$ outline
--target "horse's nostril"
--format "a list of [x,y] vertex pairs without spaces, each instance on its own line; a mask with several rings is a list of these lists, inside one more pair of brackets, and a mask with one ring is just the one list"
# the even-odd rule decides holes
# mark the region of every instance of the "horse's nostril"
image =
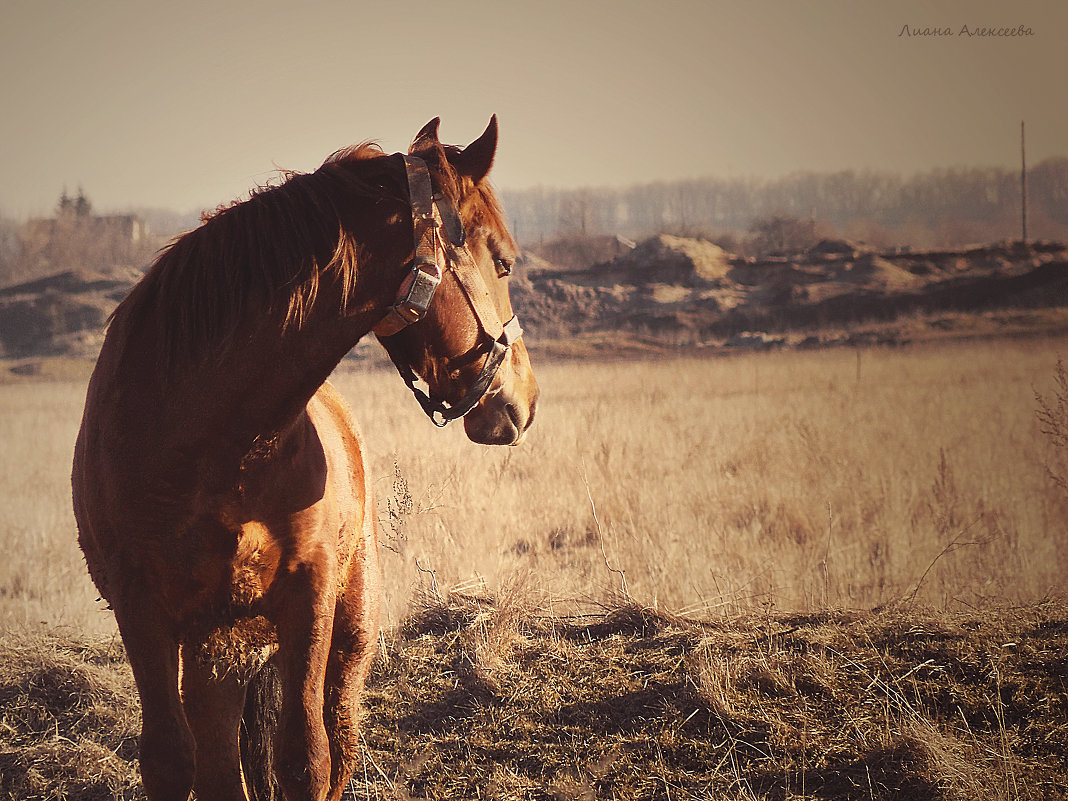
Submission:
[[523,427],[520,421],[520,415],[518,410],[513,403],[507,403],[505,407],[505,411],[515,426],[517,430],[522,431]]

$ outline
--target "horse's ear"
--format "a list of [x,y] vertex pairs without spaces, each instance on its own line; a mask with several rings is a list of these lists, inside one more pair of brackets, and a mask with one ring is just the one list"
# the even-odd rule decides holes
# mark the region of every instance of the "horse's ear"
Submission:
[[409,148],[409,154],[413,154],[420,150],[432,149],[440,145],[438,137],[438,130],[440,123],[440,117],[435,117],[426,124],[423,127],[416,135]]
[[498,125],[495,113],[482,135],[453,157],[453,165],[460,174],[468,177],[476,184],[483,180],[489,172],[493,163],[498,140]]

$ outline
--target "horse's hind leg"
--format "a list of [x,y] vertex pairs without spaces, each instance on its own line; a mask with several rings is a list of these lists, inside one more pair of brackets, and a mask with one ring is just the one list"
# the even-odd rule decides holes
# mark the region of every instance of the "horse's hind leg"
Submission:
[[178,688],[178,645],[165,620],[155,610],[156,606],[151,600],[126,598],[123,603],[114,603],[115,614],[139,692],[142,711],[142,729],[140,741],[140,764],[143,784],[149,801],[187,801],[195,778],[194,743],[180,699]]
[[246,801],[240,763],[239,728],[244,704],[245,688],[232,673],[219,679],[213,677],[210,670],[198,664],[191,647],[183,651],[182,696],[186,713],[196,744],[196,774],[194,787],[197,801]]
[[349,580],[337,603],[330,657],[327,667],[324,710],[324,716],[330,742],[332,762],[330,801],[338,801],[351,777],[356,761],[360,695],[373,658],[378,629],[379,611],[379,581],[376,554],[373,548],[366,554],[360,554],[351,561]]

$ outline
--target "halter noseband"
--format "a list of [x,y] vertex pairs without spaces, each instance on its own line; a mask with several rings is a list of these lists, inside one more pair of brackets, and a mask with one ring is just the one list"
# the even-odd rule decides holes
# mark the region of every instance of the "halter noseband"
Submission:
[[[456,279],[478,322],[481,330],[492,342],[479,376],[459,401],[450,405],[417,387],[418,378],[408,364],[396,358],[386,339],[382,342],[400,374],[426,414],[436,426],[442,427],[472,410],[487,392],[513,343],[519,340],[523,332],[515,315],[503,325],[490,297],[485,281],[466,244],[466,235],[457,210],[451,202],[434,196],[429,169],[422,159],[403,154],[406,169],[414,232],[415,250],[411,271],[401,283],[396,300],[373,330],[381,338],[386,338],[424,319],[446,270]],[[461,265],[469,269],[456,269]]]

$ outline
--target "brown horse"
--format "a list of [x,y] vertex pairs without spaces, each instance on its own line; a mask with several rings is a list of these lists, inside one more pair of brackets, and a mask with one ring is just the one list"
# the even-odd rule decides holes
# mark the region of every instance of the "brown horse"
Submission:
[[418,134],[407,155],[388,155],[368,144],[338,152],[313,173],[296,175],[214,215],[167,248],[113,315],[89,388],[74,460],[73,495],[80,542],[93,580],[115,614],[137,684],[143,715],[139,762],[149,799],[245,799],[238,732],[249,680],[270,656],[282,686],[274,755],[276,777],[287,799],[338,799],[354,768],[358,700],[377,638],[380,584],[373,502],[363,445],[346,404],[325,380],[355,342],[374,330],[410,386],[420,377],[429,387],[416,396],[439,425],[462,416],[469,439],[486,444],[517,444],[533,419],[538,390],[508,297],[506,275],[517,254],[496,198],[486,179],[497,147],[496,118],[466,149],[440,144],[435,119]]

